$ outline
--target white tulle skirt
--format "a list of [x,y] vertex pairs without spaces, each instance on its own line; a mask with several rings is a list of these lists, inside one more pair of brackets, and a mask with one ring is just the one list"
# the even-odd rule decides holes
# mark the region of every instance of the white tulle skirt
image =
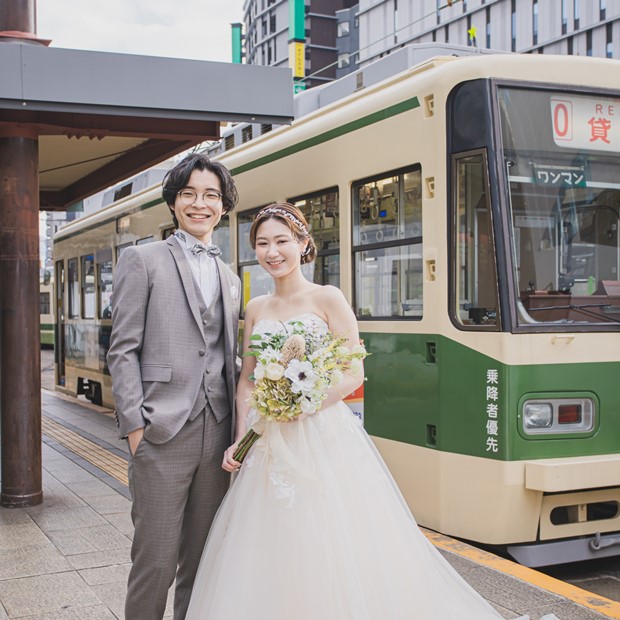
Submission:
[[217,514],[198,569],[187,620],[435,620],[480,620],[501,618],[495,610],[464,581],[419,530],[382,459],[364,429],[345,404],[340,403],[299,421],[288,423],[267,422],[263,434],[251,450]]

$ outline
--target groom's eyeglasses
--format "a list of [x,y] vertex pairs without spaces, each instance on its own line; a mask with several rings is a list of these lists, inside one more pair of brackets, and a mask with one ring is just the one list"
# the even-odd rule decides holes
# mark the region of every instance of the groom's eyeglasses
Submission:
[[[202,201],[209,206],[213,207],[218,206],[222,198],[222,194],[213,190],[208,190],[202,194]],[[194,190],[185,189],[178,192],[178,196],[182,203],[186,205],[191,205],[197,202],[198,198],[198,194]]]

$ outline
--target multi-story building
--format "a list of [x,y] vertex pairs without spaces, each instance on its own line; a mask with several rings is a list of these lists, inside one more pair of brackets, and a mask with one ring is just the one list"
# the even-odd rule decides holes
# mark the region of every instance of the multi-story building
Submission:
[[357,4],[350,8],[336,11],[337,25],[337,37],[336,41],[337,53],[337,58],[336,79],[340,78],[352,72],[357,69],[357,58],[359,47],[359,24],[358,15],[359,5]]
[[359,27],[359,47],[358,66],[364,66],[393,50],[412,43],[447,43],[512,52],[587,55],[614,58],[620,58],[620,0],[360,0],[358,13]]
[[[245,49],[245,60],[246,64],[281,66],[291,66],[289,59],[292,38],[303,44],[301,62],[303,66],[305,88],[309,88],[335,79],[338,62],[338,50],[336,45],[337,31],[336,11],[352,7],[356,4],[356,0],[247,0],[244,5]],[[304,12],[302,32],[296,32],[293,37],[289,25],[289,19],[296,9]]]

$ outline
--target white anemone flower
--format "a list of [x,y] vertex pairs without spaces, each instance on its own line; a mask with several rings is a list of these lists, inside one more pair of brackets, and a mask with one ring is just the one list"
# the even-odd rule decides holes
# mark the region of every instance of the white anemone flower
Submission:
[[310,362],[306,361],[301,361],[294,359],[289,364],[284,374],[291,382],[291,390],[296,393],[310,391],[314,387],[317,377]]
[[300,402],[300,406],[302,413],[307,414],[311,414],[315,413],[317,409],[317,405],[314,401],[309,399],[303,396]]

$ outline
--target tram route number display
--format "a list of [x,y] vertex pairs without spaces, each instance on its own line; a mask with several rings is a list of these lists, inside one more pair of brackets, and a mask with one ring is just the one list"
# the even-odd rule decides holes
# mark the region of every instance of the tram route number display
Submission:
[[620,99],[580,96],[563,96],[562,98],[554,97],[550,99],[550,107],[553,138],[556,145],[563,148],[571,148],[620,152]]

